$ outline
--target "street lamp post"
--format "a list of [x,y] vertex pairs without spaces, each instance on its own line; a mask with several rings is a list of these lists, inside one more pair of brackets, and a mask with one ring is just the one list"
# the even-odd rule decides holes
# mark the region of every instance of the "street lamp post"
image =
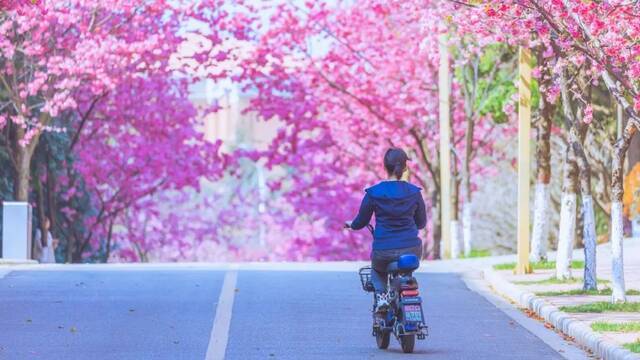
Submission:
[[440,186],[441,192],[440,196],[441,208],[441,239],[442,237],[441,251],[442,259],[451,256],[451,239],[450,228],[452,211],[451,200],[451,171],[450,138],[451,133],[450,124],[450,96],[451,86],[449,62],[449,53],[446,35],[442,34],[439,38],[440,66],[439,67],[439,113],[440,135]]
[[518,126],[518,192],[517,235],[517,265],[515,270],[516,274],[524,274],[531,273],[531,266],[529,262],[529,235],[530,213],[529,209],[530,197],[530,139],[531,117],[531,53],[528,48],[520,47],[519,52],[519,64],[518,87],[519,95]]

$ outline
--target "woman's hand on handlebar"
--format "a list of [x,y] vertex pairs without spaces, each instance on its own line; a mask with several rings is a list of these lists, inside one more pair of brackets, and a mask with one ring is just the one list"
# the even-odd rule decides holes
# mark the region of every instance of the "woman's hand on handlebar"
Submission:
[[[344,223],[344,228],[347,229],[352,229],[352,222],[350,221],[348,221]],[[374,232],[374,228],[371,224],[367,224],[366,227],[372,235]]]

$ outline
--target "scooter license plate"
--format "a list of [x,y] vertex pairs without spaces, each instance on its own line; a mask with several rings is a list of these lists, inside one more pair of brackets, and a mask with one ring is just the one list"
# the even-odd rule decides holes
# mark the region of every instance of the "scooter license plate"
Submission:
[[421,322],[423,321],[422,316],[422,311],[420,305],[404,305],[404,312],[405,320],[408,321],[417,322]]

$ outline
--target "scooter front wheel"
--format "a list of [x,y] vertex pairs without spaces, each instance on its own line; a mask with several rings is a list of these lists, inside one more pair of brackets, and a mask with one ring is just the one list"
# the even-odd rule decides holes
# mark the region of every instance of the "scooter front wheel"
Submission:
[[404,353],[412,353],[414,349],[415,343],[415,338],[416,338],[415,334],[410,334],[412,335],[404,335],[400,336],[400,341],[402,349]]
[[376,342],[379,349],[387,349],[390,343],[390,337],[391,333],[389,331],[379,330],[378,330],[376,334]]

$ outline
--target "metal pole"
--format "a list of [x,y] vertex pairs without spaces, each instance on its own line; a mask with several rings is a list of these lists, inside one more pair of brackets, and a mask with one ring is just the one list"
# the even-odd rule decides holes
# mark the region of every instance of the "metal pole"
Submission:
[[530,156],[531,100],[531,53],[529,49],[520,46],[519,53],[519,68],[518,87],[519,91],[518,132],[518,210],[517,233],[517,255],[518,259],[517,266],[515,270],[515,274],[526,274],[532,271],[529,261],[530,204]]
[[439,38],[440,63],[439,70],[439,112],[440,134],[440,187],[441,191],[440,195],[441,207],[441,236],[442,240],[441,247],[443,259],[451,256],[451,239],[450,228],[452,211],[451,207],[451,164],[450,141],[451,130],[450,127],[450,98],[451,86],[449,60],[449,52],[447,42],[447,36],[443,33]]

